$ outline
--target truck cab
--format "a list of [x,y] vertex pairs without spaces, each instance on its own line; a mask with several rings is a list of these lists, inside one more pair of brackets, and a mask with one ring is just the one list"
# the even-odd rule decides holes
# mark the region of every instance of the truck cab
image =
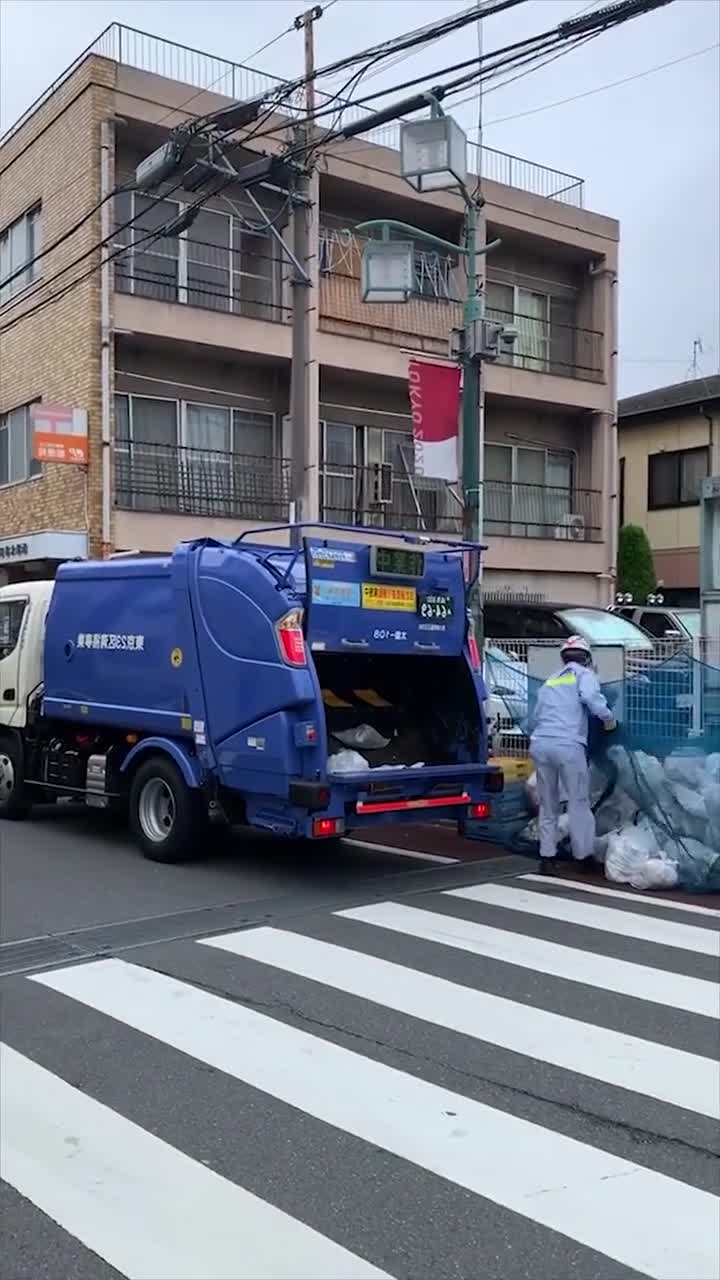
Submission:
[[0,590],[0,817],[25,817],[34,802],[69,794],[91,805],[124,809],[144,854],[161,861],[179,860],[194,851],[210,807],[237,823],[296,839],[326,839],[392,822],[442,818],[459,824],[488,815],[491,794],[502,788],[502,773],[488,764],[482,674],[467,611],[463,550],[429,545],[374,546],[346,537],[308,536],[292,548],[261,541],[225,543],[207,539],[181,544],[170,556],[67,563],[59,568],[56,581]]

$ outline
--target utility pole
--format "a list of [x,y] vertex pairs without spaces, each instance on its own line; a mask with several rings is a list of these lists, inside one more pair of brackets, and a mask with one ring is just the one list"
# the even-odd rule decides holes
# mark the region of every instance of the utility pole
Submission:
[[[293,252],[304,274],[295,270],[292,279],[292,352],[290,408],[292,436],[292,506],[295,521],[319,518],[319,372],[316,349],[319,267],[319,177],[314,161],[310,160],[298,184],[293,212]],[[295,19],[295,28],[304,32],[305,120],[301,130],[306,157],[313,141],[315,102],[314,71],[314,24],[322,15],[322,9],[318,4]]]

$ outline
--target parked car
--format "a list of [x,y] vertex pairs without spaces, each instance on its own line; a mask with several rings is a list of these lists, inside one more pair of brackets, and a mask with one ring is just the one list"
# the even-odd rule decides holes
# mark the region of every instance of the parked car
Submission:
[[657,606],[616,605],[611,611],[637,625],[657,640],[680,640],[690,642],[701,636],[701,614],[699,609],[691,608],[673,608],[669,606]]
[[560,642],[574,634],[582,635],[591,645],[622,645],[640,656],[645,652],[650,659],[654,654],[652,638],[632,621],[601,607],[563,604],[525,604],[521,601],[504,603],[489,602],[484,605],[484,629],[486,638],[491,642],[513,640],[529,642],[543,640]]
[[528,708],[528,682],[527,663],[492,644],[485,644],[483,673],[488,696],[485,705],[488,730],[491,739],[501,737],[523,738]]
[[[491,602],[484,605],[484,629],[487,648],[493,646],[504,654],[504,666],[496,661],[495,686],[508,678],[508,671],[523,665],[527,689],[526,644],[539,641],[560,642],[574,634],[581,635],[596,649],[604,645],[623,645],[628,657],[624,718],[637,740],[642,739],[649,750],[666,748],[687,737],[692,721],[693,696],[697,674],[688,655],[681,652],[663,660],[658,656],[652,637],[634,622],[615,612],[595,606],[560,604],[526,604],[521,601]],[[521,700],[515,699],[515,709]]]

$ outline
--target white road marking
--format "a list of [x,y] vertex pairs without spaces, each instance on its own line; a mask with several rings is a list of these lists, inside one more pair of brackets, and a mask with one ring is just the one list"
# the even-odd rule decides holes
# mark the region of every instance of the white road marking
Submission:
[[720,934],[698,927],[585,902],[581,902],[523,889],[517,880],[517,888],[499,884],[486,884],[445,891],[448,895],[486,905],[500,907],[615,934],[626,937],[713,956],[720,956]]
[[[615,889],[585,881],[553,877],[552,884],[585,892],[642,903],[647,903],[682,912],[705,915],[715,919],[720,925],[720,910],[703,906],[671,900],[663,892],[653,895]],[[535,874],[526,874],[519,878],[523,881],[539,882],[548,888],[548,878]]]
[[720,1017],[720,986],[714,983],[524,935],[394,902],[384,902],[335,912],[339,916],[524,968],[623,995],[713,1018]]
[[372,1280],[386,1275],[319,1233],[199,1163],[4,1044],[0,1048],[0,1096],[2,1107],[0,1142],[2,1178],[122,1275],[140,1280],[288,1280],[347,1277]]
[[394,847],[348,837],[343,843],[356,847],[384,853],[392,854],[396,856],[444,864],[452,864],[457,863],[459,859],[417,851],[405,850]]
[[690,1274],[697,1280],[716,1280],[720,1269],[720,1237],[717,1231],[718,1200],[707,1192],[392,1068],[243,1006],[117,959],[108,959],[32,978],[228,1074],[287,1104],[560,1233],[657,1280],[675,1280]]
[[720,1120],[720,1065],[710,1059],[471,988],[382,959],[313,938],[268,926],[204,940],[204,945],[273,966],[396,1011],[555,1066]]

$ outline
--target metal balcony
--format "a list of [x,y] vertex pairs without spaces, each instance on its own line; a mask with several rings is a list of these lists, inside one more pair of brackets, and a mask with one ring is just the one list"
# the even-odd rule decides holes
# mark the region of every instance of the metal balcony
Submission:
[[[462,530],[462,509],[459,489],[440,480],[393,472],[392,483],[381,496],[377,468],[331,465],[326,463],[321,470],[321,518],[329,522],[350,523],[365,527],[459,535]],[[486,481],[484,488],[484,536],[504,537],[587,543],[602,541],[602,492],[593,490]]]
[[488,480],[484,484],[484,532],[486,536],[538,539],[582,543],[602,541],[602,521],[603,495],[600,491],[570,487],[559,487]]
[[115,505],[122,510],[256,521],[282,521],[287,519],[289,510],[291,463],[285,459],[236,454],[185,447],[117,441],[115,453]]

